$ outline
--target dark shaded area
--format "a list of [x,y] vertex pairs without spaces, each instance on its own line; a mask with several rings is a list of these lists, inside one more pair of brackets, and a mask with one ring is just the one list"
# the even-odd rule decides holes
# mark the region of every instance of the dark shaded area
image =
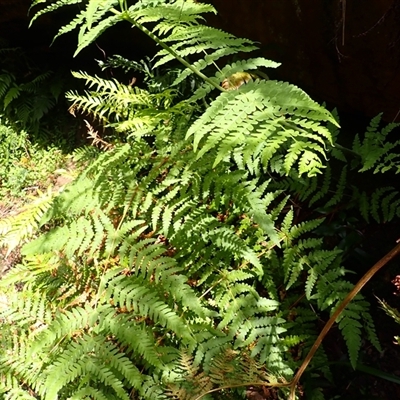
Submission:
[[90,72],[99,72],[96,60],[101,60],[114,54],[123,54],[131,59],[139,59],[150,53],[149,48],[153,49],[155,47],[151,39],[133,29],[126,23],[120,23],[98,38],[95,45],[90,46],[75,57],[72,57],[76,49],[77,43],[77,31],[59,37],[53,43],[53,38],[61,27],[70,22],[76,14],[79,5],[66,7],[40,17],[29,27],[30,18],[40,9],[40,5],[28,12],[31,1],[27,0],[8,1],[0,0],[0,38],[9,46],[20,46],[34,59],[57,69],[84,70]]
[[249,3],[238,0],[211,0],[220,14],[212,20],[222,28],[240,36],[247,37],[260,42],[261,52],[263,56],[283,63],[276,71],[276,78],[287,80],[300,86],[314,97],[351,112],[360,112],[370,118],[382,111],[387,122],[394,120],[400,108],[400,54],[399,50],[400,28],[400,2],[396,0],[365,0],[361,2],[333,0],[291,0],[275,1],[253,0]]
[[[371,117],[383,111],[386,121],[400,120],[398,113],[400,109],[400,4],[400,0],[365,0],[361,2],[332,0],[290,0],[276,1],[254,0],[247,2],[239,0],[209,0],[220,13],[216,16],[210,15],[206,18],[210,23],[239,36],[250,38],[260,43],[260,54],[275,61],[282,62],[282,66],[272,73],[273,77],[297,84],[313,96],[349,112],[358,112]],[[104,55],[121,54],[132,59],[138,59],[149,53],[149,48],[154,49],[154,44],[142,34],[130,28],[128,24],[119,24],[100,37],[97,42],[98,47],[92,46],[74,59],[70,58],[76,47],[76,33],[69,34],[56,40],[53,46],[49,47],[53,37],[60,27],[69,21],[74,14],[73,5],[51,14],[42,16],[28,29],[29,18],[27,12],[30,0],[1,0],[0,5],[0,37],[8,40],[11,45],[27,48],[39,58],[55,64],[69,66],[73,69],[96,69],[95,59],[101,59]]]
[[[326,392],[326,398],[332,398],[336,395],[341,399],[365,399],[388,400],[400,398],[400,385],[373,374],[378,373],[384,373],[400,380],[400,347],[395,344],[394,337],[399,335],[400,327],[396,322],[387,316],[378,304],[377,298],[385,300],[393,307],[400,309],[400,293],[392,282],[399,273],[400,269],[400,259],[393,260],[375,275],[362,292],[371,304],[371,313],[376,325],[377,333],[383,350],[381,354],[367,341],[363,342],[359,360],[359,368],[354,371],[348,362],[345,344],[337,326],[332,330],[324,342],[324,347],[332,364],[331,369],[334,379],[333,385],[327,385]],[[356,273],[352,279],[354,283],[375,263],[394,247],[400,235],[400,226],[398,222],[379,225],[372,223],[367,225],[359,232],[360,242],[354,248],[347,258],[346,267]],[[371,372],[368,368],[372,368]]]

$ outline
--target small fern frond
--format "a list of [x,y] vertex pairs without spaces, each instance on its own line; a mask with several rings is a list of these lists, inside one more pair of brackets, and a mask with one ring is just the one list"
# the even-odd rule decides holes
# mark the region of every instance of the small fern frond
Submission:
[[335,205],[342,200],[346,186],[347,178],[347,168],[346,166],[342,169],[336,188],[335,193],[331,198],[325,205],[325,207],[330,207]]
[[[41,16],[47,13],[53,12],[67,5],[72,5],[82,3],[82,0],[59,0],[54,3],[35,13],[31,20],[30,25],[31,26],[34,21]],[[30,9],[44,2],[43,0],[34,0],[31,5]]]
[[47,193],[42,193],[39,197],[34,199],[31,203],[23,208],[18,215],[8,217],[0,221],[0,236],[1,244],[7,248],[7,254],[8,254],[27,239],[32,237],[42,225],[42,219],[53,204],[54,194],[50,188]]
[[338,323],[340,329],[346,342],[348,350],[350,362],[354,369],[356,368],[360,347],[361,349],[362,331],[362,325],[359,321],[360,317],[359,310],[351,303],[349,307],[343,311],[339,322]]
[[359,135],[356,136],[353,142],[353,151],[360,155],[361,159],[361,167],[358,172],[364,172],[373,168],[374,168],[374,173],[382,173],[394,169],[396,174],[400,172],[400,156],[399,152],[400,140],[392,141],[388,141],[388,135],[396,128],[400,125],[399,123],[393,123],[389,124],[378,131],[379,125],[381,121],[382,114],[379,114],[371,120],[363,139],[360,139]]
[[0,98],[3,99],[6,95],[16,78],[15,77],[13,74],[7,72],[0,75]]

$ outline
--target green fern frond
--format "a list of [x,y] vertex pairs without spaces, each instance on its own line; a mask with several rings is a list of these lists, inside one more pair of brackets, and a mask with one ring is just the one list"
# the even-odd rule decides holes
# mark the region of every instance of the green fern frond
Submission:
[[108,286],[103,296],[106,299],[113,299],[121,307],[123,307],[130,311],[134,311],[138,316],[147,316],[162,326],[168,327],[175,334],[189,342],[193,339],[189,329],[182,320],[169,305],[164,302],[161,295],[154,291],[154,287],[146,282],[141,278],[134,278],[128,279],[123,275],[116,275],[122,272],[117,270],[111,272],[105,276],[103,284]]
[[[249,52],[257,49],[250,40],[237,38],[220,30],[210,27],[198,25],[194,27],[188,27],[184,26],[179,29],[175,28],[173,33],[164,40],[168,43],[172,42],[171,49],[182,57],[186,57],[204,52],[213,52],[205,57],[203,61],[199,62],[196,66],[200,71],[210,65],[223,56],[232,54],[234,50],[237,52]],[[161,50],[155,55],[158,59],[154,67],[158,67],[164,65],[174,59],[173,55],[166,50]],[[184,77],[189,76],[189,69],[184,70]],[[169,26],[163,26],[163,31],[169,30]]]
[[360,193],[356,193],[354,197],[357,199],[360,206],[360,211],[363,218],[368,222],[370,215],[377,223],[393,221],[391,220],[400,214],[400,201],[399,192],[394,187],[389,186],[378,188],[368,195],[365,190]]
[[43,73],[42,73],[37,76],[31,81],[27,83],[22,85],[21,87],[23,91],[32,92],[36,91],[39,85],[44,83],[43,82],[49,79],[49,77],[54,73],[51,71],[47,71]]
[[4,101],[4,108],[7,108],[13,100],[17,99],[20,95],[21,91],[21,88],[17,86],[14,86],[10,88],[9,89],[5,95],[4,98],[3,103]]
[[[100,118],[114,133],[112,147],[104,151],[79,150],[76,157],[86,165],[83,174],[56,197],[35,226],[36,238],[22,248],[23,263],[5,278],[2,286],[21,284],[23,293],[35,293],[43,299],[41,309],[21,298],[5,317],[8,332],[15,328],[22,332],[40,320],[46,321],[20,340],[17,346],[5,339],[5,349],[14,355],[6,370],[0,367],[8,391],[22,389],[26,382],[38,398],[165,399],[167,395],[182,399],[202,395],[215,387],[255,379],[269,380],[264,364],[272,375],[290,378],[298,365],[292,346],[300,353],[311,346],[318,328],[315,310],[333,312],[352,286],[345,278],[339,247],[327,247],[321,232],[326,225],[321,215],[334,220],[337,208],[345,210],[360,208],[362,215],[388,220],[400,215],[398,193],[392,188],[372,188],[367,193],[352,182],[347,171],[367,167],[380,172],[397,166],[396,149],[385,145],[391,126],[379,132],[379,119],[374,120],[364,136],[355,140],[352,151],[361,156],[348,163],[337,143],[339,120],[294,85],[270,80],[257,68],[276,68],[279,64],[260,58],[220,64],[223,57],[253,50],[254,43],[204,25],[204,12],[215,12],[214,7],[193,1],[141,0],[129,8],[124,0],[88,1],[71,22],[60,29],[58,36],[79,28],[79,52],[110,26],[124,19],[145,33],[163,48],[156,55],[157,66],[178,60],[185,68],[175,79],[173,90],[169,83],[147,90],[79,72],[73,75],[85,81],[88,89],[84,94],[68,92],[73,108]],[[338,322],[348,347],[351,363],[355,365],[364,331],[375,346],[379,346],[366,301],[359,296]],[[203,81],[193,86],[188,98],[177,90],[194,73]],[[322,350],[315,357],[319,374],[329,376],[327,357]],[[57,1],[39,11],[38,15],[77,1]],[[25,360],[39,357],[31,373]],[[342,160],[339,169],[330,163],[331,156]],[[226,388],[224,394],[236,396],[240,392]],[[223,93],[216,97],[208,96],[213,89]],[[150,81],[157,74],[148,67]],[[25,303],[29,316],[23,315]]]
[[129,9],[135,11],[134,17],[139,18],[139,23],[143,24],[149,22],[157,22],[165,19],[174,23],[171,27],[176,28],[183,24],[183,26],[192,24],[197,25],[199,19],[203,19],[200,14],[209,12],[216,13],[215,8],[210,5],[189,0],[190,1],[178,1],[170,3],[162,2],[161,4],[157,4],[153,7],[139,7],[134,6]]
[[[290,115],[305,117],[315,120],[334,121],[326,110],[314,103],[302,92],[294,86],[284,85],[274,81],[258,81],[245,84],[237,91],[233,91],[221,94],[206,111],[190,128],[187,134],[187,138],[193,137],[194,150],[199,149],[196,158],[200,158],[212,150],[217,150],[213,166],[230,157],[236,148],[240,148],[242,152],[250,151],[254,157],[260,156],[266,169],[270,157],[266,156],[266,150],[272,155],[280,150],[286,150],[285,162],[280,169],[280,173],[289,173],[296,160],[300,158],[299,169],[299,174],[305,173],[312,176],[320,170],[323,165],[318,153],[325,158],[325,149],[313,140],[324,143],[331,138],[329,131],[321,125],[313,124],[309,126],[310,131],[306,131],[302,128],[297,128],[298,118],[291,119]],[[278,115],[288,114],[287,119]],[[275,142],[276,148],[272,150]],[[290,92],[290,103],[288,101]]]
[[[61,390],[76,379],[92,381],[96,388],[96,381],[100,387],[104,386],[113,389],[120,399],[130,399],[124,388],[124,383],[121,379],[126,379],[129,384],[137,389],[141,387],[142,380],[141,375],[137,368],[119,351],[118,347],[105,339],[105,338],[83,335],[75,341],[70,343],[59,356],[58,360],[45,370],[46,384],[46,399],[56,399],[58,394]],[[108,360],[108,365],[98,363],[97,360]]]
[[355,368],[357,363],[359,352],[361,346],[362,330],[361,332],[362,325],[359,321],[360,316],[357,312],[353,312],[352,307],[343,311],[340,319],[339,326],[346,342],[348,350],[351,365]]
[[7,254],[8,254],[27,239],[32,237],[38,230],[42,224],[42,219],[46,213],[52,206],[55,194],[50,190],[46,193],[42,194],[21,210],[19,214],[4,219],[0,221],[0,234],[1,244],[7,248]]
[[[31,20],[30,25],[31,26],[34,21],[42,15],[46,14],[47,13],[53,12],[62,7],[68,5],[73,5],[77,4],[82,3],[82,0],[59,0],[54,3],[35,13]],[[30,9],[31,9],[39,4],[41,4],[47,2],[46,0],[34,0],[31,5]]]
[[334,205],[335,205],[342,200],[346,186],[347,178],[347,168],[345,165],[342,170],[338,181],[336,186],[335,193],[331,198],[325,205],[325,207],[330,207]]
[[[92,43],[104,32],[109,28],[122,20],[121,16],[118,14],[116,15],[112,15],[102,20],[96,26],[91,29],[87,29],[89,30],[85,33],[81,28],[80,33],[79,44],[74,54],[75,57],[82,49],[88,46]],[[112,1],[108,3],[111,3],[115,4],[116,2],[112,0]],[[93,0],[88,3],[90,4],[95,2]],[[86,24],[90,23],[86,18]]]
[[400,170],[398,149],[400,144],[399,140],[394,142],[387,140],[388,136],[400,124],[392,123],[387,125],[379,131],[378,130],[381,120],[382,114],[378,114],[375,118],[372,119],[362,140],[357,134],[353,142],[353,151],[360,155],[361,159],[361,167],[358,171],[363,172],[375,168],[373,173],[382,173],[394,169],[397,174]]
[[3,99],[6,95],[10,88],[10,87],[15,80],[15,76],[13,74],[9,73],[4,73],[0,75],[0,98]]
[[[311,198],[309,202],[310,206],[328,194],[330,188],[331,180],[331,169],[328,167],[324,170],[323,181],[321,185],[316,192],[317,186],[309,189],[304,196],[305,199],[307,197],[316,191],[312,198]],[[314,178],[316,183],[317,180]]]

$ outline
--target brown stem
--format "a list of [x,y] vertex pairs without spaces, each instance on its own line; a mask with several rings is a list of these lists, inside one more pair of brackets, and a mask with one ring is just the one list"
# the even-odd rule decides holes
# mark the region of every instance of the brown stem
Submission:
[[337,318],[345,308],[361,290],[364,286],[379,270],[400,253],[400,243],[399,243],[364,274],[364,275],[357,283],[342,302],[325,325],[303,362],[296,374],[290,385],[290,394],[288,400],[294,400],[296,387],[302,375],[324,338],[335,322]]
[[197,397],[196,396],[195,400],[199,400],[211,393],[221,391],[227,389],[235,388],[240,387],[257,386],[270,387],[274,388],[285,387],[289,386],[290,383],[280,383],[258,382],[249,382],[247,383],[242,383],[231,385],[222,386],[217,388],[212,389],[206,392],[201,394]]

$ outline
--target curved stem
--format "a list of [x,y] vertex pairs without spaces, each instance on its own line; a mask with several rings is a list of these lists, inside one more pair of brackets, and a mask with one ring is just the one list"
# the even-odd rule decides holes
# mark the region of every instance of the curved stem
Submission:
[[278,388],[287,387],[291,384],[289,383],[276,383],[256,382],[250,382],[246,383],[242,383],[231,385],[222,386],[217,388],[212,389],[202,394],[195,398],[195,400],[199,400],[209,394],[227,389],[243,387],[254,386],[261,386],[265,387]]
[[364,274],[364,275],[357,283],[338,307],[325,325],[303,362],[296,374],[290,385],[290,394],[288,400],[294,400],[296,387],[301,377],[320,345],[322,341],[337,319],[344,309],[354,298],[364,286],[379,270],[400,253],[400,243],[399,243]]

